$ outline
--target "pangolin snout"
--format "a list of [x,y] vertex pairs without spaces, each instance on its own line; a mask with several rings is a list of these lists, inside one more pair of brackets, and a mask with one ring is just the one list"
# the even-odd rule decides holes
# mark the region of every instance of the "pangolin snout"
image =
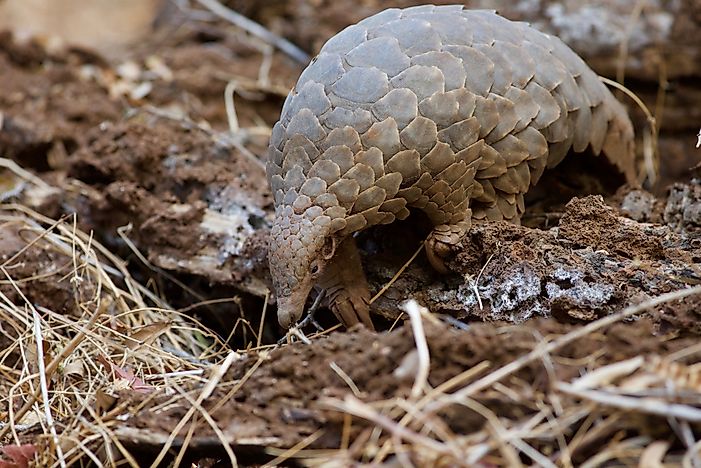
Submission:
[[309,291],[293,291],[293,293],[289,296],[278,297],[277,301],[278,309],[278,321],[282,328],[288,329],[300,320],[303,314],[306,301]]

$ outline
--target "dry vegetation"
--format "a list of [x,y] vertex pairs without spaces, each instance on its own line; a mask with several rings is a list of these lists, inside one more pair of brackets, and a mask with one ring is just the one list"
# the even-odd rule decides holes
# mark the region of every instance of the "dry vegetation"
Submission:
[[[323,333],[295,329],[285,337],[278,325],[266,286],[265,245],[271,205],[259,162],[284,96],[301,67],[287,56],[301,53],[262,32],[244,35],[240,18],[232,18],[216,1],[177,2],[172,25],[140,44],[129,58],[104,60],[85,51],[48,51],[41,42],[0,42],[0,238],[0,468],[35,466],[262,466],[563,466],[701,467],[701,279],[698,228],[699,185],[686,174],[675,180],[682,202],[653,197],[640,216],[617,211],[630,188],[607,199],[617,213],[590,219],[559,199],[559,212],[536,227],[504,228],[494,235],[479,230],[466,244],[458,280],[475,297],[470,310],[452,314],[457,306],[436,283],[413,243],[368,267],[385,331],[377,334],[361,329],[342,331],[329,320]],[[514,324],[489,315],[499,274],[510,275],[503,254],[533,262],[567,249],[563,262],[599,255],[591,265],[617,261],[626,275],[618,276],[576,264],[598,281],[608,277],[612,293],[603,304],[586,306],[586,283],[577,292],[582,298],[546,302],[553,310]],[[595,237],[556,237],[547,222],[564,217],[590,223]],[[612,225],[632,244],[607,253],[602,246]],[[426,309],[405,295],[423,289]],[[579,202],[601,213],[598,198]],[[316,1],[291,3],[312,12]],[[646,154],[655,154],[653,138],[645,140]],[[255,8],[238,1],[241,12]]]

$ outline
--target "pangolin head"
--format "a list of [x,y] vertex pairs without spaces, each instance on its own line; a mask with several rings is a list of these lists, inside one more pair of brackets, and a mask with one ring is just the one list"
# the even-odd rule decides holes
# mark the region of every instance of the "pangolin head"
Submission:
[[276,211],[276,216],[271,232],[269,252],[269,265],[277,298],[278,310],[278,321],[282,327],[288,328],[301,319],[306,300],[312,288],[323,273],[325,266],[333,256],[339,241],[336,235],[332,234],[331,219],[322,213],[322,209],[317,206],[311,206],[301,214],[297,214],[290,206],[279,206]]

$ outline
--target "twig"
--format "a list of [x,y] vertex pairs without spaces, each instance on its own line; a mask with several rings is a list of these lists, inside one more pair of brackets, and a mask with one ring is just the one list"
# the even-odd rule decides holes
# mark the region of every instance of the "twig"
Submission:
[[[74,351],[77,347],[84,339],[87,333],[92,327],[108,306],[108,301],[103,301],[90,318],[84,327],[81,327],[75,337],[66,346],[51,362],[46,368],[45,373],[47,381],[51,377],[63,360]],[[30,394],[28,401],[14,414],[14,419],[19,420],[31,409],[39,396],[40,389],[37,389],[34,393]],[[5,436],[8,430],[13,427],[13,421],[0,429],[0,440]]]
[[341,434],[341,438],[340,449],[347,452],[350,446],[350,442],[352,423],[352,416],[347,413],[343,415],[343,425]]
[[[97,465],[113,465],[119,460],[124,465],[139,466],[115,436],[116,416],[123,414],[125,408],[122,404],[102,416],[97,414],[85,402],[80,406],[81,395],[94,395],[97,387],[105,385],[104,374],[96,368],[93,358],[96,350],[115,357],[121,356],[120,366],[125,366],[127,360],[136,362],[138,378],[163,379],[166,387],[176,383],[165,379],[200,381],[195,375],[204,369],[198,360],[195,371],[183,360],[163,352],[167,346],[178,352],[184,344],[189,349],[203,350],[206,345],[197,341],[184,321],[179,331],[156,347],[146,343],[137,354],[124,346],[125,340],[136,339],[129,331],[121,332],[119,326],[135,332],[150,323],[163,322],[162,317],[171,311],[147,306],[137,293],[145,294],[142,286],[134,282],[120,259],[115,256],[97,257],[102,248],[91,235],[80,231],[75,221],[69,224],[44,217],[24,206],[3,204],[0,208],[0,223],[22,223],[21,231],[34,233],[20,250],[29,254],[29,259],[42,252],[50,253],[52,262],[60,266],[57,255],[71,258],[65,265],[73,270],[54,281],[59,288],[67,287],[74,292],[73,310],[60,314],[32,302],[19,290],[16,295],[27,305],[17,304],[0,291],[0,321],[8,325],[1,333],[15,342],[0,352],[0,387],[7,392],[3,400],[11,402],[6,420],[0,423],[3,438],[11,434],[18,442],[17,431],[27,432],[30,426],[15,423],[26,421],[29,413],[36,410],[41,431],[48,435],[51,447],[41,447],[53,452],[48,463],[55,467],[85,463],[85,458]],[[0,269],[7,277],[6,284],[14,285],[42,277],[42,273],[15,280],[7,274],[7,270],[16,267],[13,260]],[[79,379],[72,378],[74,370],[59,374],[58,367],[79,363]],[[31,340],[38,351],[30,360],[24,342]],[[15,409],[17,400],[12,394],[22,388],[19,413]],[[124,285],[117,288],[108,275],[123,278]],[[19,359],[10,362],[6,359],[19,347]],[[205,328],[193,321],[196,333],[205,333]],[[25,377],[30,366],[37,366],[39,370]],[[48,344],[52,347],[51,356],[42,354]],[[53,418],[60,418],[66,426],[55,425]],[[109,312],[110,323],[100,323]],[[223,346],[216,338],[210,346]],[[34,299],[40,302],[48,300],[42,296]],[[86,411],[90,412],[91,418],[81,416]],[[55,271],[62,276],[62,266]],[[119,288],[129,287],[129,293]],[[73,445],[66,449],[66,442]]]
[[257,340],[256,344],[256,348],[260,348],[262,340],[262,336],[264,329],[265,320],[267,312],[269,298],[270,294],[267,290],[265,295],[263,308],[259,327]]
[[32,173],[21,167],[14,161],[10,159],[4,158],[0,158],[0,167],[6,168],[14,173],[21,178],[38,186],[45,189],[52,188],[52,186],[48,184],[43,180],[37,176]]
[[195,415],[193,418],[189,428],[187,432],[172,466],[177,467],[181,466],[182,461],[187,451],[187,447],[188,447],[194,434],[194,432],[199,421],[198,415]]
[[[632,91],[620,83],[601,76],[598,78],[605,84],[621,91],[634,101],[637,106],[642,110],[646,117],[649,128],[649,133],[643,136],[645,140],[644,154],[646,161],[646,165],[654,167],[654,163],[656,156],[659,152],[658,147],[658,128],[656,119],[652,114],[646,104]],[[651,181],[653,183],[656,176],[654,169]]]
[[416,374],[414,383],[411,390],[411,398],[415,400],[419,398],[423,389],[427,384],[430,368],[430,356],[422,321],[422,313],[427,310],[421,307],[415,300],[411,299],[403,305],[404,310],[406,311],[410,318],[418,356],[418,368]]
[[394,434],[402,438],[423,446],[440,454],[453,455],[452,450],[440,442],[416,433],[390,419],[380,414],[370,406],[348,394],[343,401],[337,399],[325,398],[321,399],[320,403],[328,408],[351,414],[370,421]]
[[699,451],[697,445],[698,443],[695,438],[694,433],[688,421],[677,422],[675,417],[673,418],[675,422],[679,424],[682,435],[680,438],[688,449],[683,459],[683,466],[686,468],[701,468],[701,461],[699,458]]
[[[483,361],[444,382],[428,392],[421,400],[412,404],[414,411],[419,411],[429,403],[437,398],[437,396],[447,392],[480,373],[489,367],[489,362]],[[378,451],[375,461],[377,463],[386,456],[389,449],[388,443],[385,443],[382,448]],[[410,413],[406,413],[398,423],[401,426],[407,426],[411,421],[414,416]]]
[[399,270],[393,277],[369,302],[369,304],[372,304],[388,290],[405,270],[415,259],[417,257],[424,247],[423,241],[420,246],[412,256]]
[[205,298],[189,287],[183,282],[179,280],[173,275],[161,268],[157,267],[150,262],[141,252],[128,235],[133,230],[133,225],[130,221],[128,224],[118,227],[116,230],[119,236],[125,243],[132,252],[141,262],[144,266],[155,273],[164,277],[200,301],[200,305],[205,302]]
[[570,384],[563,382],[559,382],[555,385],[559,390],[572,395],[599,403],[619,408],[631,410],[631,409],[646,413],[662,416],[669,416],[684,420],[695,422],[701,422],[701,409],[687,405],[681,404],[670,403],[657,399],[649,398],[631,397],[605,391],[580,389]]
[[638,0],[634,6],[633,11],[629,15],[624,34],[624,38],[619,45],[619,53],[616,76],[617,82],[623,84],[625,77],[625,66],[628,55],[630,37],[631,37],[634,28],[641,15],[647,0]]
[[230,134],[235,135],[239,130],[239,124],[234,102],[234,95],[236,88],[237,84],[236,80],[230,80],[227,84],[224,91],[225,108],[229,127]]
[[241,379],[237,381],[231,390],[213,406],[210,412],[214,413],[231,401],[233,397],[240,389],[251,377],[259,367],[268,357],[269,353],[264,351],[260,353],[255,363],[249,368]]
[[295,336],[301,341],[306,344],[310,346],[311,342],[301,330],[298,326],[293,326],[287,331],[289,332],[285,335],[289,337]]
[[695,444],[688,448],[682,460],[682,466],[685,468],[699,468],[699,453],[701,453],[701,441],[697,441]]
[[202,5],[216,15],[228,21],[255,36],[274,46],[301,64],[305,65],[310,62],[310,57],[298,47],[287,40],[271,32],[258,23],[224,6],[216,0],[196,0]]
[[483,311],[483,305],[479,291],[478,286],[481,278],[486,268],[493,258],[496,253],[496,251],[490,255],[485,263],[481,268],[475,280],[473,282],[471,277],[467,279],[471,284],[471,286],[476,297],[478,302],[479,309]]
[[650,131],[643,131],[643,143],[642,147],[643,153],[643,160],[645,164],[645,168],[648,179],[651,186],[654,186],[657,181],[657,166],[655,156],[655,143],[656,138],[654,134],[658,129],[654,128]]
[[289,449],[286,450],[279,455],[274,459],[264,464],[261,468],[270,468],[279,466],[285,461],[293,457],[303,449],[316,441],[320,436],[324,434],[324,429],[319,429],[299,442]]
[[669,354],[665,357],[665,360],[670,361],[675,361],[685,359],[690,356],[695,354],[701,352],[701,343],[696,343],[698,344],[687,347],[681,349],[673,353]]
[[262,88],[270,85],[270,70],[272,65],[273,53],[273,48],[266,45],[263,51],[263,59],[260,66],[258,76],[258,82]]
[[[237,467],[237,460],[234,452],[221,429],[214,420],[209,412],[201,406],[201,402],[195,401],[184,389],[179,389],[180,395],[194,408],[199,411],[199,415],[201,415],[209,425],[221,443],[222,447],[229,457],[229,461],[232,467]],[[235,353],[232,354],[236,357]],[[225,371],[221,374],[225,373]]]
[[640,436],[621,441],[616,441],[615,445],[610,442],[609,447],[605,447],[595,452],[594,456],[591,457],[580,465],[581,468],[597,468],[603,466],[617,465],[612,463],[607,465],[607,461],[611,460],[620,455],[629,453],[633,448],[641,449],[646,446],[651,442],[650,438],[645,436]]
[[[217,304],[221,304],[233,302],[235,303],[239,299],[238,295],[233,297],[228,297],[205,300],[187,305],[187,306],[179,308],[173,312],[183,314],[198,308],[212,305]],[[168,313],[172,313],[169,310]]]
[[346,383],[353,393],[357,398],[362,398],[362,393],[357,386],[346,372],[333,360],[329,365],[334,372],[336,372],[342,380]]
[[439,318],[449,325],[457,329],[462,331],[466,331],[470,329],[470,325],[448,314],[439,314]]
[[537,466],[544,467],[553,468],[557,468],[557,465],[551,462],[547,457],[542,454],[537,450],[525,442],[521,439],[514,439],[509,442],[517,449],[529,457],[536,462],[537,462]]
[[3,268],[7,266],[29,249],[36,243],[48,236],[49,236],[52,231],[68,217],[64,216],[55,221],[51,226],[47,228],[42,230],[41,234],[38,235],[1,264],[0,268]]
[[65,459],[58,437],[53,417],[51,411],[44,358],[43,345],[43,340],[41,330],[41,318],[35,308],[31,306],[34,323],[33,327],[35,340],[37,348],[37,360],[41,394],[43,402],[45,418],[48,426],[55,446],[57,457],[62,468],[66,467]]
[[[654,114],[656,121],[656,133],[654,136],[656,142],[659,136],[659,130],[663,123],[665,107],[666,95],[669,88],[668,73],[666,58],[662,55],[659,60],[658,87],[655,101]],[[659,151],[656,152],[657,159],[654,159],[655,166],[653,169],[653,173],[656,179],[660,169]],[[647,150],[645,146],[643,150]]]
[[[97,423],[97,432],[99,432],[105,442],[104,448],[110,462],[114,465],[115,463],[114,457],[111,453],[113,444],[117,448],[129,465],[133,468],[139,467],[139,464],[124,446],[120,440],[116,437],[114,437],[112,433],[102,419],[90,405],[86,405],[85,407],[94,421]],[[73,466],[71,463],[69,466]]]
[[643,365],[644,359],[641,355],[636,357],[626,360],[610,364],[596,369],[586,374],[572,382],[571,387],[577,390],[589,389],[609,382],[619,377],[631,374]]

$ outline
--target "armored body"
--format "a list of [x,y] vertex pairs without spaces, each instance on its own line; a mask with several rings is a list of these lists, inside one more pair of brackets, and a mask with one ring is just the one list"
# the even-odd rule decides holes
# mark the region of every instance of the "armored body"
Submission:
[[512,22],[490,11],[465,10],[460,5],[388,9],[351,26],[330,39],[302,74],[286,101],[271,138],[267,171],[276,209],[269,254],[270,267],[277,296],[279,322],[287,328],[301,317],[307,296],[314,284],[327,290],[333,311],[347,326],[359,321],[371,327],[367,303],[369,294],[352,233],[409,216],[410,208],[423,210],[435,226],[425,245],[428,258],[437,270],[446,271],[442,258],[470,227],[472,220],[506,220],[518,223],[524,210],[524,196],[547,169],[555,167],[570,151],[602,153],[631,181],[634,176],[633,128],[626,112],[595,74],[572,50],[558,39],[542,33],[524,23]]

